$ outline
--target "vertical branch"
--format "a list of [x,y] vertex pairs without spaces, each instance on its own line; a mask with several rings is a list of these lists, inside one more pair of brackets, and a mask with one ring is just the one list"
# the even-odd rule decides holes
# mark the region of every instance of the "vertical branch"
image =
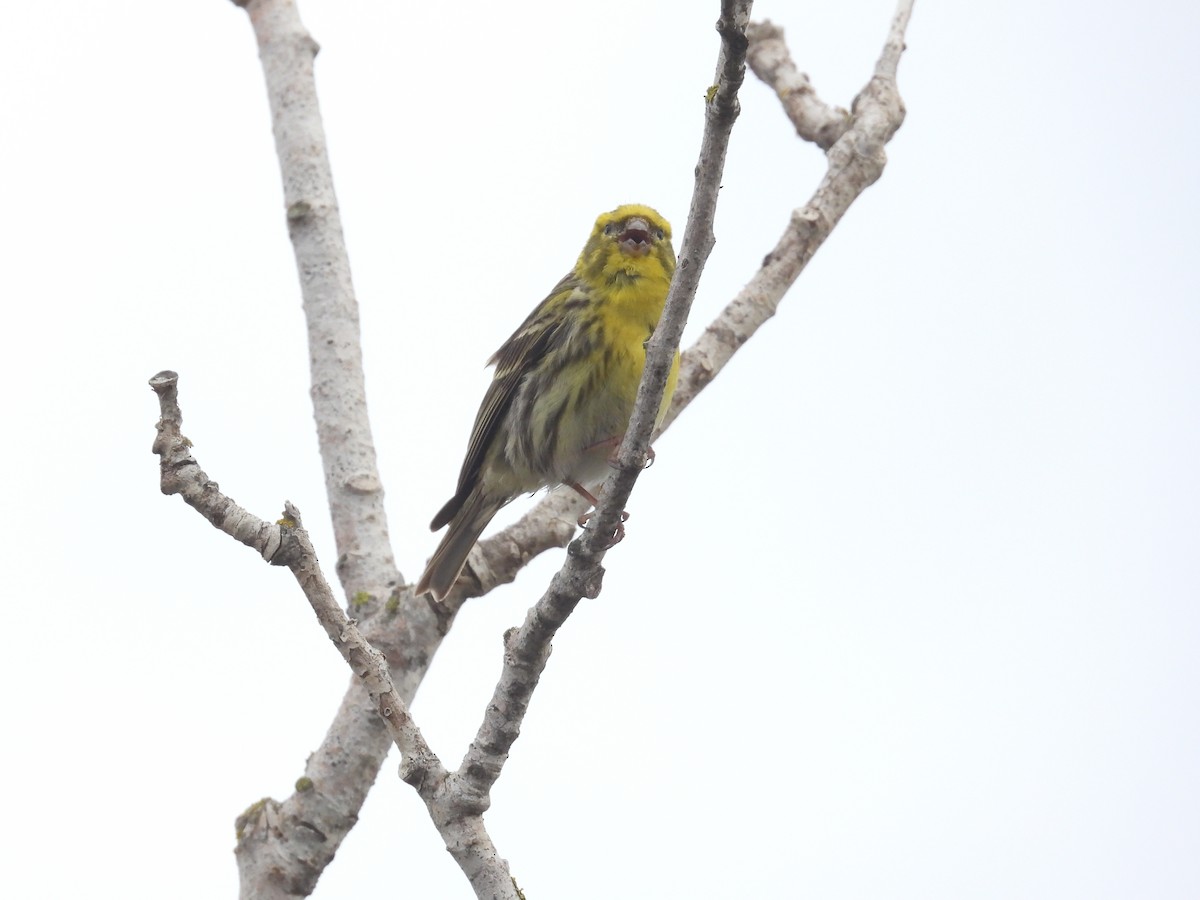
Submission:
[[287,223],[295,255],[308,328],[313,406],[338,557],[337,571],[347,597],[362,591],[385,594],[400,582],[388,536],[383,492],[367,412],[358,313],[312,69],[319,47],[302,25],[294,0],[234,0],[246,9],[255,33],[266,83],[282,177]]
[[[403,583],[390,546],[383,492],[367,413],[358,313],[315,86],[313,66],[318,47],[301,22],[294,0],[233,0],[246,10],[255,34],[266,84],[283,187],[287,224],[296,260],[308,332],[313,408],[338,558],[337,571],[345,598],[388,597]],[[244,897],[285,897],[309,894],[353,825],[390,746],[388,731],[358,680],[352,681],[326,736],[308,759],[304,777],[287,801],[262,800],[239,818],[237,856]],[[403,629],[390,617],[368,623],[394,632],[385,652],[405,702],[410,702],[441,635],[427,610],[410,608]]]

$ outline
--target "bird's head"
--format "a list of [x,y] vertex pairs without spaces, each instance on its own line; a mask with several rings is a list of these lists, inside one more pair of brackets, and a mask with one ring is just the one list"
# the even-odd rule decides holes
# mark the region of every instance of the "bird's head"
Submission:
[[676,265],[669,223],[653,209],[645,205],[627,204],[599,216],[576,266],[577,275],[592,284],[628,283],[643,278],[671,279]]

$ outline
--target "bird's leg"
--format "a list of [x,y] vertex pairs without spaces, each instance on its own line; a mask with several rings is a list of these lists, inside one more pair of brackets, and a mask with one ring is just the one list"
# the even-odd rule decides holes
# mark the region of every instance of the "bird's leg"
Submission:
[[[608,458],[609,465],[616,468],[618,464],[617,458],[624,435],[619,435],[598,442],[584,449],[591,450],[596,448],[611,447],[611,451]],[[571,482],[570,486],[590,503],[593,508],[579,517],[578,522],[579,527],[586,527],[588,522],[594,513],[594,509],[598,504],[597,498],[589,491],[577,482]],[[630,514],[626,511],[622,511],[620,519],[606,548],[610,548],[621,541],[625,537],[624,522],[628,520]],[[653,463],[656,456],[653,447],[648,447],[645,456],[643,467],[648,469]]]
[[[586,499],[592,505],[593,509],[586,512],[576,521],[580,528],[586,528],[588,522],[594,513],[594,509],[598,504],[598,499],[589,491],[577,482],[571,482],[569,486]],[[609,542],[604,549],[609,549],[622,541],[625,535],[624,522],[628,520],[629,516],[628,512],[622,510],[619,521]]]
[[[625,435],[619,435],[596,443],[584,449],[588,450],[599,447],[611,447],[611,451],[608,458],[608,463],[611,467],[616,468],[618,464],[618,453]],[[656,455],[652,445],[646,451],[643,468],[649,468],[654,462]]]
[[[568,485],[589,502],[592,507],[598,506],[598,499],[589,491],[580,484],[576,482],[570,482]],[[580,522],[581,528],[583,523]]]

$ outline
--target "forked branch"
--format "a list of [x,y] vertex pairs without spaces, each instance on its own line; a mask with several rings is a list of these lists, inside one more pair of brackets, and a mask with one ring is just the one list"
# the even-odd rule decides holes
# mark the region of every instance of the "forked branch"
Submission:
[[[356,309],[312,78],[316,45],[301,26],[293,0],[233,0],[248,11],[259,43],[274,118],[287,212],[308,315],[315,409],[338,546],[338,571],[347,596],[366,597],[360,629],[346,619],[317,568],[297,513],[278,525],[256,518],[222,495],[195,463],[176,424],[173,437],[161,430],[154,449],[163,455],[163,479],[218,527],[277,563],[291,566],[328,633],[357,675],[323,743],[309,759],[307,785],[283,803],[256,804],[240,821],[238,856],[244,896],[282,898],[308,894],[346,835],[392,741],[405,750],[404,777],[416,786],[441,830],[448,819],[461,823],[458,833],[442,831],[448,845],[470,848],[464,869],[486,896],[517,896],[504,865],[487,839],[480,815],[548,653],[550,638],[583,596],[595,596],[600,585],[606,517],[615,521],[638,472],[669,362],[712,239],[712,208],[728,135],[709,143],[709,125],[736,115],[736,88],[744,58],[775,89],[800,135],[827,150],[829,169],[812,198],[793,213],[783,235],[753,277],[683,357],[680,378],[664,430],[774,311],[779,301],[855,198],[880,176],[886,159],[883,148],[904,119],[895,76],[913,0],[901,0],[874,75],[847,113],[822,103],[789,59],[781,31],[768,23],[747,26],[749,2],[722,2],[722,47],[716,84],[708,96],[706,134],[695,195],[682,242],[678,277],[651,345],[637,409],[601,509],[522,628],[506,635],[506,671],[494,697],[510,715],[487,715],[459,771],[448,774],[408,719],[406,707],[450,622],[401,585],[388,542],[363,390]],[[542,501],[520,521],[479,544],[442,614],[451,618],[463,601],[511,580],[535,554],[569,542],[580,508],[571,496],[555,494]],[[177,408],[173,375],[155,376],[166,422]],[[718,173],[710,194],[701,192],[704,171]],[[379,710],[381,700],[388,716],[363,716],[363,704]]]

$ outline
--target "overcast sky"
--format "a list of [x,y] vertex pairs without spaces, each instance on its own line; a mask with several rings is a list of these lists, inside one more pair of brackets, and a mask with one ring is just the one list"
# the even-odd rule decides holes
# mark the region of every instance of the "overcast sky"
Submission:
[[[605,591],[564,626],[486,821],[529,898],[1115,899],[1200,897],[1200,495],[1197,56],[1200,6],[1183,0],[1117,8],[1082,2],[918,3],[899,77],[908,112],[881,181],[863,195],[765,327],[657,445],[657,461],[631,497],[627,540],[607,557]],[[286,797],[341,698],[348,676],[293,582],[159,491],[150,375],[178,370],[185,428],[201,464],[235,500],[265,518],[298,503],[332,577],[333,547],[308,396],[305,335],[262,79],[246,14],[226,0],[10,3],[0,64],[7,337],[0,364],[7,651],[0,657],[7,728],[0,889],[6,896],[205,900],[235,896],[234,816],[262,796]],[[411,4],[300,0],[303,19],[322,47],[316,74],[361,311],[369,402],[398,564],[414,580],[437,542],[426,523],[451,493],[492,352],[572,264],[597,213],[628,201],[654,205],[682,232],[716,47],[716,0]],[[795,138],[772,93],[749,77],[724,179],[713,253],[684,340],[688,345],[749,277],[823,173],[824,155]],[[397,780],[395,753],[315,898],[472,896],[412,791]],[[455,767],[478,725],[501,664],[501,632],[520,621],[562,559],[556,551],[459,615],[413,707],[433,748]],[[847,106],[870,75],[894,9],[891,0],[760,0],[754,13],[785,26],[794,57],[826,101]]]

